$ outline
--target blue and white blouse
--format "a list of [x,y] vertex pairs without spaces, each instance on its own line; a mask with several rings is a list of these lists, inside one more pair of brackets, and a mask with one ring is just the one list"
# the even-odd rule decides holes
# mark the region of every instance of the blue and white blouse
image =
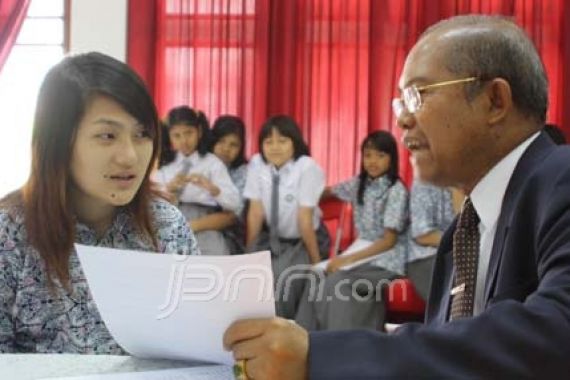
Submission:
[[[71,353],[94,354],[125,354],[120,346],[113,340],[102,319],[92,298],[76,252],[72,251],[69,259],[71,292],[66,290],[55,280],[55,289],[49,291],[44,263],[38,253],[27,241],[22,207],[8,210],[0,210],[0,353]],[[157,236],[159,252],[187,255],[200,253],[193,235],[184,217],[177,208],[162,200],[156,199],[151,204],[151,211]],[[124,208],[117,213],[111,226],[100,240],[93,229],[77,222],[75,242],[86,245],[148,251],[155,251],[151,243],[135,229],[132,217]]]
[[414,239],[431,232],[438,231],[443,233],[451,223],[455,217],[455,213],[453,209],[452,196],[450,190],[416,180],[412,185],[410,199],[410,208],[411,230],[410,247],[408,253],[408,260],[409,262],[428,257],[436,253],[437,247],[424,246],[417,244]]
[[407,243],[406,234],[408,223],[408,191],[402,182],[398,180],[391,186],[389,178],[385,175],[375,179],[367,179],[367,185],[364,192],[362,205],[358,203],[357,198],[359,183],[359,175],[333,186],[331,190],[334,195],[343,200],[352,203],[354,224],[359,239],[367,240],[372,242],[383,237],[385,228],[395,230],[398,234],[398,241],[393,248],[379,255],[371,264],[403,275],[406,258]]

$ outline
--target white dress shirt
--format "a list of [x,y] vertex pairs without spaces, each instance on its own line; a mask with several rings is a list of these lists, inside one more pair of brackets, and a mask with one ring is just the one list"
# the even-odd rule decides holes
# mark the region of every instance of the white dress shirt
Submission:
[[480,314],[485,309],[484,291],[492,248],[497,226],[497,222],[499,217],[506,189],[518,162],[531,143],[538,137],[539,133],[537,132],[526,140],[513,150],[494,166],[477,184],[469,196],[480,219],[479,227],[480,237],[480,245],[476,287],[475,291],[474,316]]
[[153,175],[153,180],[165,186],[169,182],[175,178],[183,169],[185,165],[185,161],[189,161],[190,167],[187,174],[199,174],[205,177],[221,190],[218,195],[214,197],[205,189],[191,183],[187,184],[179,195],[179,202],[196,203],[209,206],[219,206],[223,209],[237,213],[240,209],[241,201],[239,192],[229,175],[227,168],[221,160],[211,153],[206,153],[203,157],[196,152],[187,157],[179,152],[173,162],[162,167]]
[[271,164],[264,162],[260,154],[256,154],[250,161],[244,193],[245,198],[262,201],[266,221],[270,220],[271,210],[272,174],[277,171],[280,175],[279,190],[279,212],[278,235],[283,238],[299,238],[300,234],[297,221],[298,207],[313,207],[313,226],[316,231],[320,223],[321,213],[318,204],[325,185],[325,175],[320,166],[310,156],[302,156],[295,160],[291,160],[285,164],[278,170]]

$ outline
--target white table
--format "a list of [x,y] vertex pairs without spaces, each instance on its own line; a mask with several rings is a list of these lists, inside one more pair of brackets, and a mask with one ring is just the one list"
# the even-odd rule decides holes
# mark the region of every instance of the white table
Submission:
[[135,372],[186,367],[191,367],[200,364],[194,363],[165,360],[151,360],[139,359],[128,356],[94,355],[48,354],[0,354],[0,380],[27,380],[60,377],[128,372]]

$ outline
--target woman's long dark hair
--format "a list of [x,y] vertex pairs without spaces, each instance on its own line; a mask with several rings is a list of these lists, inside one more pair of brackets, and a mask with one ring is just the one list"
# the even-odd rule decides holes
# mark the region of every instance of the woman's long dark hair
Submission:
[[13,193],[1,201],[2,206],[23,204],[25,224],[28,241],[38,252],[46,266],[48,283],[53,285],[53,280],[58,278],[62,285],[67,286],[69,282],[69,257],[73,249],[75,230],[74,212],[71,205],[69,189],[71,185],[70,163],[77,130],[89,102],[93,97],[101,95],[110,97],[143,126],[153,142],[153,154],[141,186],[132,201],[125,207],[132,213],[137,229],[158,248],[150,213],[150,190],[149,175],[160,145],[159,121],[154,103],[141,79],[125,64],[109,56],[99,53],[88,53],[68,57],[51,69],[47,74],[40,88],[34,120],[32,138],[32,160],[30,176],[21,191]]
[[[399,166],[399,162],[397,144],[395,139],[391,133],[384,131],[376,131],[369,134],[361,144],[361,155],[364,156],[364,149],[373,149],[388,154],[390,157],[390,165],[386,174],[390,182],[391,187],[399,178],[398,170]],[[368,175],[364,168],[363,161],[361,159],[361,170],[359,176],[359,183],[357,197],[357,202],[361,205],[364,203],[363,198],[367,183]]]

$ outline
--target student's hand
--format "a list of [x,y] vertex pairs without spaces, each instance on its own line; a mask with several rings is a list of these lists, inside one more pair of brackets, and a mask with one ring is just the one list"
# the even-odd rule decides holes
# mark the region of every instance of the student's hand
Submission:
[[167,183],[166,187],[168,191],[172,193],[176,193],[184,187],[189,181],[188,177],[184,174],[177,174],[171,181]]
[[271,319],[253,319],[234,322],[225,332],[223,341],[226,348],[232,351],[235,360],[245,360],[245,370],[248,377],[257,380],[269,379],[273,380],[288,379],[286,380],[308,379],[307,368],[309,339],[307,331],[293,322],[280,318]]
[[200,219],[194,219],[188,222],[189,227],[193,233],[197,233],[203,231],[204,229]]
[[187,176],[187,181],[206,190],[214,197],[220,194],[220,189],[215,185],[207,178],[204,176],[200,174],[195,173]]
[[353,263],[354,262],[354,258],[349,255],[344,256],[340,255],[330,260],[327,266],[326,271],[328,273],[332,273],[336,272],[341,268],[348,265]]

